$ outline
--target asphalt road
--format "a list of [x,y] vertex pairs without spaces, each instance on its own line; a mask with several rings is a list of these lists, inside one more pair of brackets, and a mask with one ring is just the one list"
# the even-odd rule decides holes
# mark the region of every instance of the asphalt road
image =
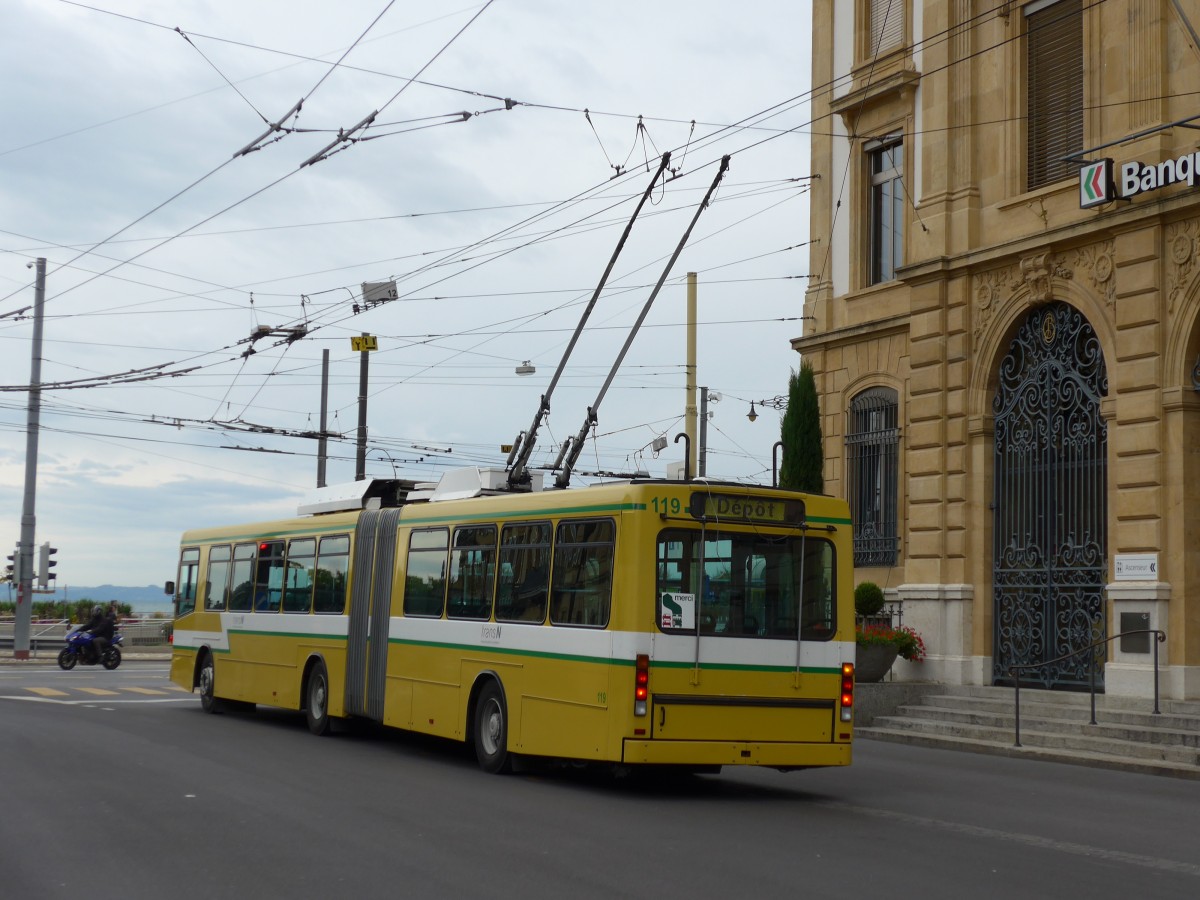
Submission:
[[356,897],[557,898],[670,897],[839,898],[874,896],[937,898],[1194,898],[1200,895],[1200,782],[861,741],[850,769],[793,773],[728,768],[720,776],[615,779],[610,774],[548,768],[508,777],[480,773],[469,750],[374,727],[322,739],[310,736],[300,715],[272,710],[205,716],[197,699],[168,685],[164,664],[128,662],[115,672],[0,666],[0,895],[5,897],[188,898]]

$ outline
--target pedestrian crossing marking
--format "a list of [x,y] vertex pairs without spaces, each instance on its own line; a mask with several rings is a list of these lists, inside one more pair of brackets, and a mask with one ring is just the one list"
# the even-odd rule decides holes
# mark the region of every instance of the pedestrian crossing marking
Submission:
[[77,690],[98,696],[117,696],[118,692],[102,688],[80,687],[75,689]]
[[124,690],[147,695],[157,695],[161,696],[166,694],[167,692],[162,690],[132,686],[124,688]]
[[47,697],[61,697],[68,696],[67,692],[45,687],[30,687],[28,690],[40,696]]

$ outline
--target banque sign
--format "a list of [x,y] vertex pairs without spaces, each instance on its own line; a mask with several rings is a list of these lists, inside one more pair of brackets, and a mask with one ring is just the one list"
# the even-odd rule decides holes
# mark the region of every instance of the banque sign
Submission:
[[1193,187],[1200,178],[1200,151],[1191,151],[1176,158],[1153,164],[1131,161],[1116,167],[1110,157],[1086,163],[1080,171],[1080,206],[1085,209],[1102,205],[1118,199],[1130,199],[1139,194],[1180,183]]

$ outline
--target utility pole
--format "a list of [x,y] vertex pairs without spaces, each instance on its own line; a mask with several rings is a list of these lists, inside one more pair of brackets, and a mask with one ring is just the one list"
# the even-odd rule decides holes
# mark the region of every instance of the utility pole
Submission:
[[696,389],[697,354],[696,339],[697,295],[697,272],[687,272],[687,337],[685,424],[685,431],[688,437],[688,453],[692,457],[688,462],[689,471],[697,471],[697,422]]
[[36,494],[40,406],[42,347],[46,267],[46,258],[36,258],[35,304],[32,355],[27,420],[27,440],[25,466],[25,482],[18,553],[20,557],[20,577],[18,583],[14,636],[14,659],[29,659],[34,560],[33,553],[36,531],[35,502]]
[[707,438],[708,406],[709,393],[707,386],[701,386],[700,391],[700,416],[697,476],[702,478],[706,476]]
[[320,402],[320,432],[318,446],[317,479],[317,488],[326,487],[327,439],[327,415],[328,393],[329,363],[329,349],[323,349],[322,356],[321,397]]
[[364,332],[360,337],[351,338],[352,349],[360,352],[360,378],[358,404],[358,420],[355,481],[365,480],[367,429],[367,400],[369,352],[378,348],[377,337]]

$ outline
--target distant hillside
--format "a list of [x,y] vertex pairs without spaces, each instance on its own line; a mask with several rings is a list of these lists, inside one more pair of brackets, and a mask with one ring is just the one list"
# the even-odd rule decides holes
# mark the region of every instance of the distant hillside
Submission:
[[103,603],[113,600],[129,604],[135,612],[144,612],[149,613],[170,610],[172,603],[172,598],[164,593],[162,585],[151,585],[140,587],[105,585],[91,587],[70,585],[59,591],[53,599],[62,600],[64,592],[68,601],[88,599]]

